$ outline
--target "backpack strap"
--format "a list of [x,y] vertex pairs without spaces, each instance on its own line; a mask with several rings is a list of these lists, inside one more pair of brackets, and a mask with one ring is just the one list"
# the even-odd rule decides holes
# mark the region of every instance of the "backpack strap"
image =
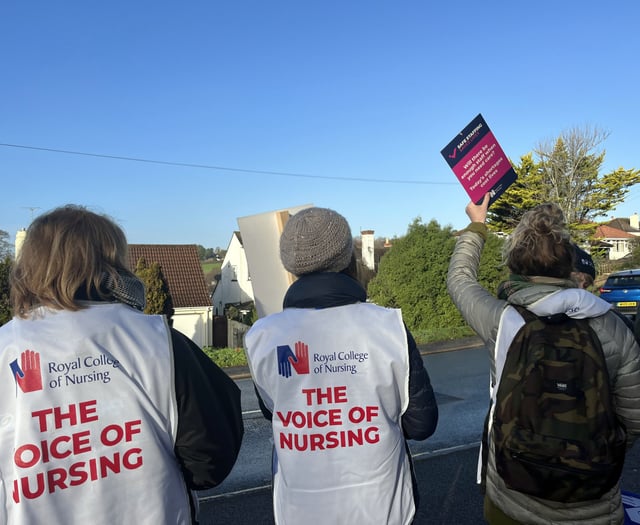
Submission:
[[510,302],[510,306],[511,306],[522,316],[526,323],[527,322],[532,321],[538,318],[535,314],[526,308],[520,305],[512,304]]
[[526,322],[529,322],[534,320],[539,319],[546,324],[556,324],[564,322],[572,318],[563,313],[558,313],[547,316],[538,316],[523,306],[509,303],[511,304],[509,305],[516,309]]

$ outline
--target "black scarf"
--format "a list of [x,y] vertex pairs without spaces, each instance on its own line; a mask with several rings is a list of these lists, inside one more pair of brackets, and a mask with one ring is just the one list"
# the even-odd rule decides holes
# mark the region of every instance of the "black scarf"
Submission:
[[123,272],[118,272],[118,276],[114,279],[112,275],[108,274],[104,274],[100,285],[102,290],[106,292],[115,300],[133,307],[143,312],[146,305],[146,300],[144,283],[139,279],[135,275]]

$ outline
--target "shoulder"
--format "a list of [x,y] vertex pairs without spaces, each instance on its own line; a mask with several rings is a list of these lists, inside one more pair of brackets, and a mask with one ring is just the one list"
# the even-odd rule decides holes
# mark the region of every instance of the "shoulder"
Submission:
[[628,338],[633,336],[631,329],[627,321],[623,320],[622,317],[613,311],[609,311],[603,315],[591,318],[589,324],[600,338],[602,343],[607,343],[612,341],[616,343],[624,343]]
[[198,381],[203,381],[207,377],[218,374],[218,366],[204,353],[200,347],[185,335],[173,328],[169,328],[172,345],[176,385],[187,386],[191,383]]
[[603,348],[610,374],[615,373],[620,363],[627,361],[632,353],[638,353],[638,348],[633,328],[628,323],[612,310],[603,315],[590,319],[589,323],[599,338]]
[[174,351],[176,350],[182,352],[196,349],[197,350],[201,349],[190,339],[185,335],[174,328],[169,328],[169,330],[173,346],[174,346]]

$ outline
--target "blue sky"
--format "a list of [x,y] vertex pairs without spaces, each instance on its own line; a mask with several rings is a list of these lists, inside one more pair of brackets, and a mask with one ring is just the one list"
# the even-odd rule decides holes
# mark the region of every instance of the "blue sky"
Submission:
[[[438,152],[478,113],[482,114],[507,155],[515,160],[569,128],[592,125],[607,131],[605,170],[640,167],[637,127],[639,116],[640,3],[634,1],[540,0],[535,2],[340,1],[134,1],[86,2],[6,1],[0,8],[0,143],[14,146],[0,146],[0,228],[13,236],[38,213],[66,203],[82,204],[111,216],[123,227],[131,243],[192,243],[226,249],[239,217],[311,203],[336,209],[350,221],[354,235],[367,228],[380,237],[402,236],[415,218],[460,228],[467,224],[464,208],[469,199]],[[640,210],[639,186],[612,215],[627,216]],[[37,148],[141,159],[151,162],[58,153]]]

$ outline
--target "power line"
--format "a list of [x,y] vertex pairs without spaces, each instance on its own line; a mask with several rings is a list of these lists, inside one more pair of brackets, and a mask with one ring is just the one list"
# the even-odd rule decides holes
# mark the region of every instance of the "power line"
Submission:
[[456,182],[434,181],[378,179],[361,177],[344,177],[275,171],[248,169],[202,164],[166,161],[142,158],[75,151],[16,144],[0,143],[0,146],[73,155],[137,162],[193,168],[226,171],[304,178],[322,179],[382,183],[410,184],[433,185],[454,185],[459,184]]

